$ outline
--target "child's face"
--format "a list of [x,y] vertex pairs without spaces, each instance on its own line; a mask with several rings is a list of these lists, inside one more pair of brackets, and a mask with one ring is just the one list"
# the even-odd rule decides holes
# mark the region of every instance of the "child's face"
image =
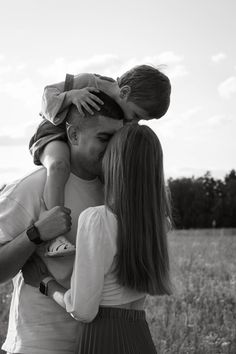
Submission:
[[148,115],[146,111],[135,103],[129,100],[125,99],[123,99],[121,105],[125,115],[126,119],[126,120],[131,121],[136,121],[136,122],[140,120],[147,120],[151,119]]
[[119,96],[118,101],[119,104],[123,110],[125,117],[127,121],[132,121],[147,120],[151,119],[146,111],[135,103],[130,99],[129,98],[131,90],[129,86],[126,85],[121,88],[119,92]]

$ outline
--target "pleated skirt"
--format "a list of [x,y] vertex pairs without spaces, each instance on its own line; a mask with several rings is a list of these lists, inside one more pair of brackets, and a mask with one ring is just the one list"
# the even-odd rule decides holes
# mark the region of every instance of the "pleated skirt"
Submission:
[[132,310],[108,307],[100,307],[97,315],[93,321],[89,323],[80,323],[78,331],[75,354],[155,354],[157,353],[153,342],[147,322],[146,323],[145,311],[141,310]]

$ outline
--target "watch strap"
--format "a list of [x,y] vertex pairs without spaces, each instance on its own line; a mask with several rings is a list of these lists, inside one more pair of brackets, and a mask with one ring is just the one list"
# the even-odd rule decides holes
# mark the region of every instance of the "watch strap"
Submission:
[[40,234],[36,226],[34,224],[32,225],[27,229],[26,233],[30,241],[38,245],[39,244],[40,244],[44,241],[40,238]]
[[40,282],[40,284],[39,291],[46,296],[48,296],[48,283],[52,280],[54,280],[54,278],[50,276],[49,276],[45,278]]

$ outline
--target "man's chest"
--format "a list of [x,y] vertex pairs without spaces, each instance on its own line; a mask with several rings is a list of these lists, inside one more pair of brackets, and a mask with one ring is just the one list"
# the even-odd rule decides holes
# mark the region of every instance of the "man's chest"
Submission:
[[69,241],[75,244],[76,240],[77,228],[79,215],[80,215],[82,211],[89,207],[100,205],[104,203],[103,198],[103,193],[102,188],[93,188],[84,186],[80,186],[74,187],[68,186],[65,191],[65,206],[71,209],[72,226],[70,231],[66,235]]

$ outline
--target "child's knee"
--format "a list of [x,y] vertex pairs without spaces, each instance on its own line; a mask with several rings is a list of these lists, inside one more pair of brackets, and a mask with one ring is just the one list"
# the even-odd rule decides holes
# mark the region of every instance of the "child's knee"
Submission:
[[69,161],[68,161],[61,159],[57,159],[53,161],[52,161],[48,167],[48,171],[49,175],[53,174],[54,175],[61,175],[68,176],[70,173],[70,165]]

